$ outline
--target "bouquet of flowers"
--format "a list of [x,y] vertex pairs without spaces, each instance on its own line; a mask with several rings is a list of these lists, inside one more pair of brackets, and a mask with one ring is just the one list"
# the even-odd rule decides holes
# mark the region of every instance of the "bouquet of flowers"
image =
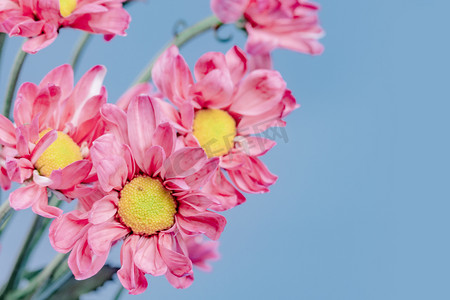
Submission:
[[[139,294],[147,290],[147,274],[165,277],[174,288],[188,288],[194,280],[193,266],[209,271],[210,261],[218,258],[218,241],[227,223],[222,213],[246,202],[245,194],[267,193],[278,177],[269,171],[260,158],[277,144],[262,134],[271,128],[287,126],[284,118],[299,106],[280,73],[273,69],[271,52],[278,47],[313,55],[320,54],[324,49],[318,40],[324,35],[317,18],[318,6],[307,0],[211,0],[210,4],[213,15],[179,32],[141,72],[136,81],[115,104],[108,102],[107,88],[103,84],[107,68],[100,65],[92,66],[75,84],[74,75],[81,53],[88,50],[88,42],[92,34],[101,34],[107,42],[117,35],[124,36],[128,27],[134,25],[126,9],[128,5],[143,5],[139,2],[120,0],[1,0],[0,5],[0,50],[8,36],[13,39],[17,36],[26,38],[13,64],[5,95],[3,113],[0,117],[0,185],[6,191],[15,183],[8,200],[0,204],[0,239],[14,213],[31,208],[36,216],[7,280],[0,289],[0,299],[42,299],[54,297],[68,288],[68,280],[78,280],[86,284],[77,286],[80,295],[96,288],[117,274],[121,286],[131,294]],[[54,68],[38,83],[25,82],[18,86],[20,72],[26,57],[52,45],[63,27],[84,31],[70,63]],[[201,55],[194,66],[189,66],[179,51],[183,45],[205,31],[218,29],[228,23],[248,35],[244,46],[235,45],[225,53],[207,52]],[[28,270],[27,262],[37,243],[47,231],[50,243],[59,254],[42,270]],[[106,262],[112,247],[120,247],[120,266],[111,267]]]

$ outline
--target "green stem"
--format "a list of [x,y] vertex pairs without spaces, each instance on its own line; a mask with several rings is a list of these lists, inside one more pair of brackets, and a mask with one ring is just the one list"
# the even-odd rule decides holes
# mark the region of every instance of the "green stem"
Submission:
[[36,277],[31,280],[25,289],[17,291],[6,296],[6,300],[13,299],[30,299],[36,291],[37,291],[48,281],[51,276],[55,271],[67,257],[67,254],[59,253]]
[[[25,240],[17,258],[7,283],[2,291],[0,295],[0,299],[5,296],[9,293],[17,288],[20,282],[25,269],[26,265],[31,254],[38,243],[44,232],[49,224],[51,219],[46,218],[36,215],[35,219]],[[61,202],[53,195],[49,202],[49,205],[54,206],[58,206]]]
[[119,300],[124,290],[125,290],[121,283],[119,283],[119,287],[116,293],[114,298],[112,299],[116,300]]
[[6,38],[6,34],[2,32],[1,34],[0,32],[0,67],[1,65],[2,52],[4,44]]
[[9,81],[7,89],[7,93],[6,93],[4,106],[3,115],[9,118],[9,116],[11,108],[13,96],[15,91],[18,79],[24,62],[27,55],[27,53],[25,52],[20,48],[17,54],[10,74]]
[[9,200],[6,200],[0,207],[0,235],[1,235],[3,231],[11,217],[14,211],[12,209],[9,204]]
[[71,62],[72,67],[74,70],[76,69],[78,65],[79,59],[90,39],[91,39],[92,35],[88,33],[83,33],[77,44],[77,45],[73,53],[72,59]]
[[146,82],[151,79],[151,73],[154,65],[157,60],[167,49],[173,45],[180,47],[193,38],[198,35],[210,29],[214,29],[220,27],[222,24],[218,18],[213,15],[197,23],[192,26],[187,28],[173,38],[173,40],[166,45],[148,64],[143,70],[139,76],[134,83],[135,84]]

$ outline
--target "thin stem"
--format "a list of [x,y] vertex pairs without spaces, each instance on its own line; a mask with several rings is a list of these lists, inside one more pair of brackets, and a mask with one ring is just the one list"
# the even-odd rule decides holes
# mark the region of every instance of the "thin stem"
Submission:
[[31,280],[26,288],[7,295],[6,299],[21,299],[25,297],[25,299],[30,299],[33,294],[48,281],[50,277],[61,264],[67,258],[67,254],[59,253],[36,277]]
[[139,76],[134,83],[135,84],[146,82],[151,79],[151,73],[154,65],[157,60],[167,49],[173,45],[180,47],[193,38],[198,35],[210,29],[214,29],[220,27],[222,24],[220,20],[215,16],[213,15],[197,23],[192,26],[187,28],[173,38],[173,40],[166,45],[148,64],[143,70]]
[[114,298],[112,299],[116,300],[119,300],[124,290],[124,288],[121,283],[119,283],[119,287],[116,293]]
[[44,218],[37,215],[35,218],[33,223],[28,234],[14,265],[13,269],[9,277],[9,279],[3,291],[2,290],[2,295],[5,296],[11,291],[16,289],[19,284],[22,275],[25,268],[25,266],[30,254],[30,246],[32,245],[35,238],[36,234],[43,223]]
[[10,110],[11,110],[12,100],[16,87],[18,79],[24,62],[27,55],[27,53],[25,52],[20,48],[17,54],[10,74],[9,81],[5,98],[4,108],[3,111],[3,115],[9,118]]
[[0,237],[2,233],[12,216],[14,211],[11,208],[7,199],[0,207]]
[[2,32],[1,34],[0,32],[0,67],[1,65],[2,52],[4,44],[6,38],[6,34]]
[[78,65],[79,59],[90,39],[91,39],[92,35],[88,33],[83,33],[77,44],[77,45],[73,53],[72,59],[71,62],[72,67],[74,70],[76,69]]
[[[17,258],[8,281],[4,289],[0,295],[0,300],[2,296],[5,296],[11,291],[15,290],[19,284],[25,269],[26,265],[31,254],[38,243],[44,232],[49,224],[51,219],[46,218],[36,215],[35,219],[25,240]],[[62,202],[53,195],[49,202],[49,205],[54,206],[59,206]]]

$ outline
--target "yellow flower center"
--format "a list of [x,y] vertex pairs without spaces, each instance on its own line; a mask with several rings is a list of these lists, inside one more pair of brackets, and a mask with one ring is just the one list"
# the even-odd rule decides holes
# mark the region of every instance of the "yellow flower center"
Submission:
[[75,9],[77,4],[77,0],[59,0],[60,8],[60,12],[61,16],[66,17],[70,15],[74,10]]
[[[61,169],[76,161],[84,159],[81,154],[80,148],[68,135],[61,131],[57,131],[57,138],[42,154],[38,159],[35,164],[36,169],[38,170],[41,175],[49,177],[53,170]],[[47,129],[39,133],[40,138],[41,138],[52,129]]]
[[174,218],[176,211],[176,202],[169,191],[165,188],[159,180],[144,176],[138,176],[125,185],[120,193],[120,199],[118,203],[118,214],[123,223],[132,229],[133,233],[144,235],[151,235],[163,230],[168,229],[174,224]]
[[206,153],[208,157],[212,157],[221,156],[227,154],[233,146],[233,141],[236,135],[236,122],[226,111],[215,109],[204,109],[196,112],[193,125],[193,133]]

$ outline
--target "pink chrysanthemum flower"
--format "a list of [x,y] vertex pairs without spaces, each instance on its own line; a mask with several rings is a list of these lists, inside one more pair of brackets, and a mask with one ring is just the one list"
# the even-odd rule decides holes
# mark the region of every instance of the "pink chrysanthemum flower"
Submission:
[[[87,228],[89,249],[97,257],[104,258],[109,252],[112,244],[120,240],[124,240],[121,250],[121,268],[118,272],[118,276],[124,287],[134,294],[142,293],[147,288],[146,273],[156,276],[165,275],[171,284],[178,288],[185,288],[192,283],[193,275],[189,249],[207,259],[214,257],[211,246],[201,247],[186,237],[203,234],[214,240],[218,239],[226,223],[225,218],[207,210],[217,200],[200,190],[217,169],[219,160],[215,158],[208,159],[202,148],[177,147],[176,132],[169,123],[161,123],[160,110],[156,101],[147,96],[140,96],[130,101],[127,113],[111,103],[104,105],[101,110],[107,129],[111,132],[98,138],[91,148],[91,157],[97,172],[99,183],[106,195],[94,203],[88,215],[89,224],[85,223],[86,215],[81,212],[71,213],[70,217],[62,216],[58,219],[68,219],[69,223],[65,225],[56,225],[51,229],[52,243],[57,251],[66,252],[71,247],[60,247],[58,237],[64,238],[64,228],[72,227],[73,231],[80,232]],[[80,264],[93,261],[91,256],[84,260],[82,252],[78,256]],[[73,272],[77,278],[86,278],[78,273],[79,263]],[[200,265],[204,265],[204,259],[191,255]],[[81,233],[76,236],[82,240],[86,236]],[[84,246],[72,251],[85,251]],[[78,221],[72,222],[74,215]]]
[[100,108],[106,101],[106,91],[102,84],[106,69],[101,66],[92,67],[73,88],[73,71],[70,65],[63,65],[56,68],[46,75],[39,85],[27,82],[19,88],[14,109],[14,124],[4,116],[0,116],[0,144],[4,145],[3,152],[6,158],[4,166],[10,179],[24,185],[11,193],[9,199],[11,207],[17,210],[27,208],[31,206],[34,212],[45,217],[55,217],[61,214],[61,209],[49,206],[47,188],[61,197],[76,198],[90,192],[91,188],[84,184],[89,182],[96,177],[91,172],[92,164],[89,158],[89,148],[93,140],[104,132],[100,116]]
[[242,17],[245,21],[245,28],[248,34],[246,49],[251,55],[263,55],[269,53],[276,48],[285,48],[296,51],[309,54],[319,54],[323,52],[323,47],[317,40],[323,36],[323,30],[319,24],[317,14],[319,7],[315,4],[306,0],[211,0],[211,7],[213,11],[220,20],[225,23],[232,23],[237,21]]
[[[298,106],[290,91],[286,89],[286,83],[278,72],[271,70],[255,70],[247,73],[247,59],[244,53],[237,47],[232,48],[227,54],[212,52],[205,54],[197,61],[194,71],[197,82],[194,83],[190,70],[176,47],[171,47],[157,62],[153,70],[152,78],[162,94],[172,102],[178,109],[165,102],[161,103],[166,116],[183,136],[185,144],[190,147],[197,146],[203,147],[209,157],[220,157],[220,168],[227,171],[230,178],[240,190],[250,193],[262,193],[268,191],[268,187],[274,183],[277,179],[258,158],[275,145],[274,141],[257,135],[274,126],[285,126],[283,118]],[[226,210],[245,201],[244,196],[234,188],[222,172],[217,172],[205,190],[218,196],[221,204],[214,206],[214,210]]]
[[61,27],[70,27],[82,30],[91,33],[104,34],[107,41],[115,35],[125,35],[125,31],[128,27],[130,21],[130,17],[126,10],[122,8],[122,3],[126,0],[2,0],[0,3],[0,32],[8,33],[11,36],[20,36],[30,38],[23,46],[23,51],[31,53],[35,53],[51,44],[56,38]]

